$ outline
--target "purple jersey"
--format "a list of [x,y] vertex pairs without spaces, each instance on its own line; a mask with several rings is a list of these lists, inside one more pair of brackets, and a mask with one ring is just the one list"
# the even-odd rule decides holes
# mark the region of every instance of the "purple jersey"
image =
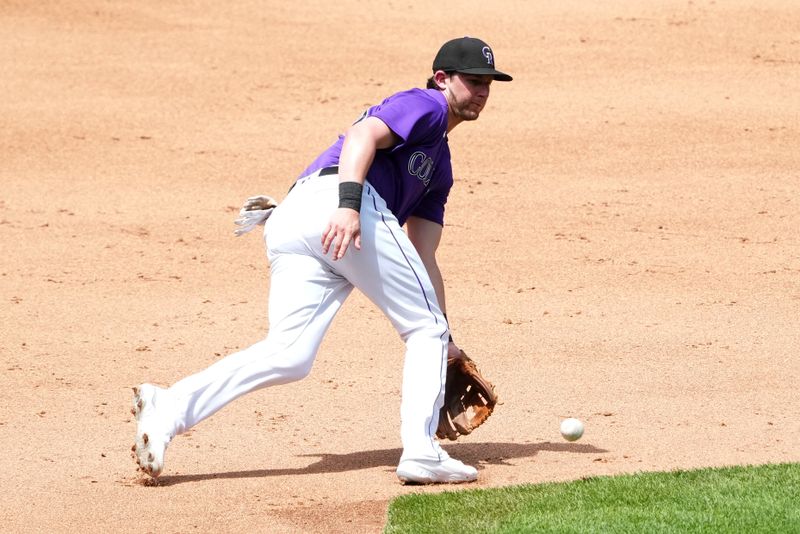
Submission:
[[[440,90],[413,89],[392,95],[376,106],[369,108],[359,120],[371,116],[379,118],[401,139],[393,148],[377,151],[366,178],[383,198],[402,226],[409,216],[415,216],[443,224],[444,208],[453,180],[449,148],[446,135],[447,129],[448,105]],[[306,176],[324,167],[338,165],[344,137],[340,135],[338,141],[322,153],[300,176]]]

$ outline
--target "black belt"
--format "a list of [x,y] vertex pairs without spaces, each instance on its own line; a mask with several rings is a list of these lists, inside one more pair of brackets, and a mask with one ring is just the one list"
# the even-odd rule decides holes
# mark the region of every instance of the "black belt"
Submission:
[[[322,168],[318,173],[318,176],[325,176],[338,174],[339,170],[339,166],[330,166]],[[294,188],[297,183],[297,180],[289,187],[289,192]]]
[[339,167],[337,166],[329,166],[331,167],[326,167],[321,169],[319,172],[318,176],[323,176],[334,175],[339,173]]

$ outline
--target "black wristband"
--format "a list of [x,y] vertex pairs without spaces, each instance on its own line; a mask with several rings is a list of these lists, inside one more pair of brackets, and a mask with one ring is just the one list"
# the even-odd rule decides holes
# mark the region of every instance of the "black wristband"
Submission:
[[349,208],[354,210],[360,213],[363,185],[357,182],[346,181],[339,183],[339,208]]

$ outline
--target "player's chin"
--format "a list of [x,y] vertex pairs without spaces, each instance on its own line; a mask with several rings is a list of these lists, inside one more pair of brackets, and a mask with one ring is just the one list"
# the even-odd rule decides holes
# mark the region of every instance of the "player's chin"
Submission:
[[459,114],[462,120],[467,121],[473,121],[479,118],[480,110],[469,109],[465,109]]

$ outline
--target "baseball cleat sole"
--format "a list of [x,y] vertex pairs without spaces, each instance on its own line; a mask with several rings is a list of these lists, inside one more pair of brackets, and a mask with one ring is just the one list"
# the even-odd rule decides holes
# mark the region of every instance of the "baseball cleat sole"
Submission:
[[149,384],[144,384],[133,388],[134,395],[132,413],[137,418],[137,431],[134,445],[130,448],[140,470],[156,479],[163,472],[165,452],[171,438],[169,434],[164,430],[165,426],[160,422],[156,408],[156,398],[159,394],[159,389]]

